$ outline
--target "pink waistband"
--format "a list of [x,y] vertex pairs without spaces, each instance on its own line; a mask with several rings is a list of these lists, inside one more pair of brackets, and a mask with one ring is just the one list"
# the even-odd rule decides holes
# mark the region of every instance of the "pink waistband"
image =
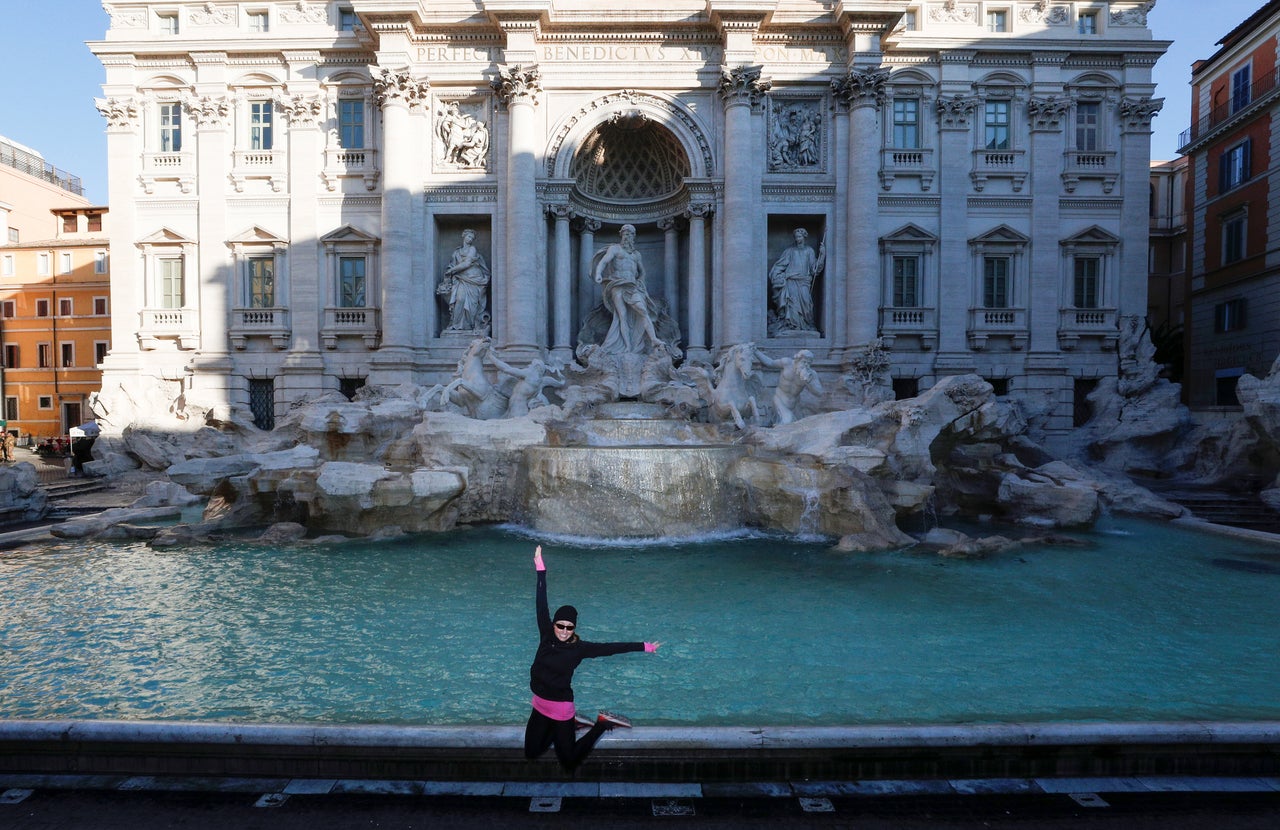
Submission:
[[553,701],[541,698],[535,694],[532,698],[532,705],[534,709],[549,718],[559,721],[573,720],[576,712],[573,701]]

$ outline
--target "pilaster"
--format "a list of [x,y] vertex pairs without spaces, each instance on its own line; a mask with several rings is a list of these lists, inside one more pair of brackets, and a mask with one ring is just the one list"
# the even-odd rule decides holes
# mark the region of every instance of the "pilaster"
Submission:
[[723,241],[722,284],[719,315],[724,347],[754,340],[764,332],[765,314],[763,303],[764,282],[758,278],[758,259],[756,255],[762,211],[760,203],[760,159],[763,154],[762,102],[772,83],[761,78],[761,66],[739,66],[732,69],[722,69],[719,93],[725,108]]
[[1117,317],[1122,321],[1129,316],[1145,317],[1147,310],[1147,280],[1134,277],[1148,272],[1149,233],[1150,141],[1152,120],[1163,107],[1164,100],[1159,98],[1123,96],[1118,109],[1121,125],[1122,200],[1120,236],[1122,240],[1119,256],[1119,273],[1129,278],[1121,280],[1117,306]]

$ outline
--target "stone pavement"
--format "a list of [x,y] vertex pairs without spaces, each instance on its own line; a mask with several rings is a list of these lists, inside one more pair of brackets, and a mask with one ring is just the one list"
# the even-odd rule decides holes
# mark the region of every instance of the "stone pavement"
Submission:
[[1016,779],[983,781],[811,782],[706,785],[646,783],[364,781],[0,775],[0,827],[22,830],[177,828],[262,828],[266,830],[327,830],[331,828],[541,828],[545,827],[644,828],[676,825],[701,828],[808,827],[911,830],[918,828],[1100,828],[1120,830],[1273,830],[1280,825],[1280,779],[1184,778],[1070,779]]

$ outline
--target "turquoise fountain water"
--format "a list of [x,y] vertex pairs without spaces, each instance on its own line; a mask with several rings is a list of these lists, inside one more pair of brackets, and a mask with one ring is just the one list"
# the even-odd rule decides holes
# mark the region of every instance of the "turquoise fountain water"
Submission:
[[[614,708],[645,724],[826,724],[1027,721],[1280,719],[1280,602],[1280,558],[1269,548],[1138,522],[1113,522],[1086,537],[1093,547],[1045,547],[979,561],[947,560],[917,551],[840,555],[821,544],[777,538],[742,538],[676,546],[577,546],[545,538],[553,604],[576,603],[587,639],[657,639],[666,643],[657,655],[634,654],[584,664],[575,681],[580,706]],[[225,721],[432,724],[516,724],[527,716],[527,668],[534,647],[532,538],[514,530],[482,529],[384,542],[278,550],[240,545],[160,554],[141,546],[62,545],[0,553],[0,718],[221,719]]]

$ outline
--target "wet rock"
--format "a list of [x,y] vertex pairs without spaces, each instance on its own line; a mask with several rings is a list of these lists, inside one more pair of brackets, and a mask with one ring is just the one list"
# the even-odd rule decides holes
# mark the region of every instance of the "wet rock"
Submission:
[[180,517],[180,510],[173,507],[154,507],[152,508],[113,508],[91,516],[65,522],[51,527],[49,532],[57,538],[76,539],[99,536],[115,525],[143,521],[156,521]]
[[307,535],[307,528],[300,524],[292,522],[281,522],[272,525],[256,539],[257,543],[265,545],[276,545],[287,546],[302,540]]
[[201,502],[201,497],[190,492],[184,487],[174,482],[165,480],[155,480],[147,484],[144,495],[133,502],[132,507],[188,506]]

